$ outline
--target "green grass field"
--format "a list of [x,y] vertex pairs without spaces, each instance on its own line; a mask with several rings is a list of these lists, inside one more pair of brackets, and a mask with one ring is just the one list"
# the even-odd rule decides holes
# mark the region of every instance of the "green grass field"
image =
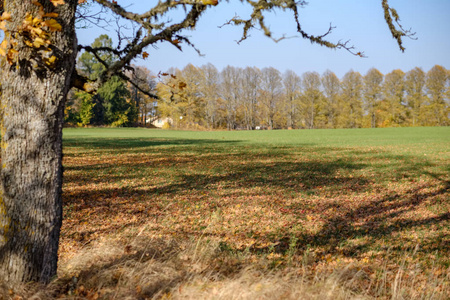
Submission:
[[[99,295],[110,295],[105,287],[118,291],[120,286],[132,286],[136,298],[173,296],[183,288],[195,286],[192,276],[162,284],[157,288],[143,279],[145,272],[138,276],[140,281],[116,279],[88,287],[94,270],[113,268],[115,273],[127,256],[127,251],[105,264],[90,265],[91,272],[73,266],[84,250],[106,240],[122,241],[125,248],[144,237],[145,245],[159,245],[164,241],[176,241],[177,245],[214,245],[214,250],[196,272],[188,268],[198,262],[198,252],[177,262],[196,274],[218,274],[214,280],[205,275],[207,283],[200,290],[213,292],[225,280],[229,280],[247,268],[258,270],[264,276],[276,272],[294,274],[309,281],[321,274],[326,278],[341,270],[338,284],[355,295],[380,298],[443,299],[449,295],[450,269],[450,127],[431,128],[400,128],[378,129],[204,132],[96,128],[64,130],[64,221],[61,244],[61,274],[71,277],[76,273],[84,282],[83,291],[74,291],[82,295],[88,290]],[[181,255],[187,246],[176,246],[174,252]],[[144,253],[140,243],[135,253]]]

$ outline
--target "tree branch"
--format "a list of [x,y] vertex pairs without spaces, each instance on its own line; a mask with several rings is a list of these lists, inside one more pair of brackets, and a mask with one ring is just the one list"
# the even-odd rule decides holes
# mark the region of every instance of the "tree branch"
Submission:
[[150,97],[151,98],[155,99],[159,99],[160,98],[156,95],[150,92],[145,90],[139,86],[139,84],[135,82],[123,73],[122,72],[118,74],[119,77],[128,82],[132,85],[138,90],[142,93]]
[[[384,11],[384,17],[387,24],[391,33],[393,38],[396,39],[398,46],[403,53],[406,50],[403,46],[403,42],[402,37],[408,37],[414,39],[415,32],[408,30],[403,29],[399,22],[400,20],[399,16],[396,10],[390,7],[387,0],[382,0],[382,7]],[[398,26],[398,30],[396,27],[393,22],[395,22]]]
[[[94,49],[87,46],[80,46],[80,49],[93,53],[97,60],[105,66],[105,71],[100,74],[98,81],[99,85],[105,82],[114,75],[120,75],[123,69],[129,68],[133,59],[142,54],[144,48],[150,45],[154,46],[159,42],[169,42],[178,49],[182,51],[180,43],[183,43],[191,47],[201,55],[200,51],[192,44],[188,37],[181,35],[182,30],[195,28],[200,16],[209,6],[218,4],[218,0],[161,0],[146,12],[140,14],[128,11],[113,0],[92,0],[108,9],[118,16],[140,26],[132,40],[122,49],[114,49],[100,48]],[[300,24],[298,8],[306,5],[306,1],[286,0],[241,0],[252,6],[252,12],[247,20],[236,16],[225,24],[243,26],[242,36],[238,43],[248,38],[250,30],[254,28],[261,30],[268,37],[277,42],[290,37],[273,38],[271,29],[265,23],[264,13],[279,9],[292,12],[300,38],[306,39],[313,43],[332,49],[344,49],[354,55],[364,57],[363,53],[355,50],[354,46],[349,45],[349,41],[330,42],[327,38],[332,32],[334,28],[331,24],[324,34],[316,36],[305,32]],[[400,24],[397,12],[389,6],[387,0],[381,0],[384,11],[384,16],[392,35],[396,39],[401,51],[405,51],[402,42],[402,37],[406,36],[411,37],[415,34],[408,30],[404,30]],[[170,11],[180,6],[185,9],[186,14],[183,20],[173,25],[158,21]],[[119,60],[109,65],[104,61],[102,61],[96,52],[107,51],[119,56]]]
[[[154,44],[160,41],[167,41],[174,44],[173,37],[176,35],[179,41],[181,39],[188,42],[187,38],[176,34],[181,31],[184,29],[194,28],[201,14],[206,10],[207,6],[202,4],[194,4],[184,20],[179,23],[170,26],[164,29],[157,34],[153,35],[148,32],[148,35],[143,38],[140,42],[136,41],[127,45],[127,51],[120,52],[123,56],[117,61],[107,68],[107,69],[100,77],[100,81],[104,82],[117,73],[126,66],[131,64],[131,61],[140,54],[141,54],[144,48],[149,45]],[[188,45],[193,46],[190,42]]]

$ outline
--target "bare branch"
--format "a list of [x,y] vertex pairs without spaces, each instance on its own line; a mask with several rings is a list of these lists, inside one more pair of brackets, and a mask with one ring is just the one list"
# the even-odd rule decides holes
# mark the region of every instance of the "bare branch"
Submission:
[[[141,88],[139,84],[135,82],[130,78],[122,72],[121,72],[117,74],[119,77],[128,82],[136,88],[137,90],[153,99],[158,99],[158,96],[148,91]],[[133,71],[134,73],[134,68]]]
[[[384,12],[384,17],[387,24],[389,28],[393,38],[396,39],[398,46],[403,53],[406,50],[403,46],[403,42],[402,37],[408,37],[414,39],[415,32],[408,30],[403,29],[399,22],[400,20],[399,16],[396,10],[390,7],[387,0],[382,0],[382,5]],[[395,27],[394,22],[398,25],[398,29]]]
[[[177,36],[179,41],[181,39],[186,42],[188,39],[176,34],[184,29],[194,28],[201,14],[205,11],[207,6],[202,4],[194,4],[191,8],[189,12],[181,23],[174,24],[153,35],[147,32],[148,35],[138,42],[137,39],[126,47],[126,51],[121,51],[121,59],[112,64],[100,77],[100,81],[104,82],[112,76],[117,73],[126,66],[130,64],[132,60],[140,54],[146,46],[155,44],[160,41],[167,41],[175,45],[176,43],[173,37]],[[193,46],[189,41],[188,45]]]
[[220,27],[227,25],[232,25],[243,26],[243,33],[241,39],[237,42],[240,43],[249,37],[249,31],[252,29],[257,29],[263,31],[266,36],[277,42],[286,39],[286,37],[274,38],[270,29],[266,26],[263,13],[274,10],[276,8],[284,10],[289,10],[294,13],[294,17],[297,27],[297,31],[300,35],[299,37],[309,40],[312,43],[327,47],[333,49],[344,49],[354,55],[364,57],[363,52],[354,52],[354,47],[348,45],[348,41],[344,43],[339,42],[334,43],[324,38],[331,34],[334,28],[331,24],[328,29],[324,34],[317,36],[311,35],[305,32],[302,28],[299,19],[298,7],[308,4],[304,1],[298,2],[294,0],[276,0],[270,1],[260,0],[256,2],[249,1],[248,3],[253,6],[253,11],[249,19],[242,19],[236,15],[236,16]]
[[108,32],[110,26],[111,20],[107,19],[105,15],[106,13],[106,8],[102,6],[100,8],[98,11],[93,11],[92,4],[86,2],[78,6],[76,13],[76,20],[77,28],[89,28],[92,26],[98,27]]

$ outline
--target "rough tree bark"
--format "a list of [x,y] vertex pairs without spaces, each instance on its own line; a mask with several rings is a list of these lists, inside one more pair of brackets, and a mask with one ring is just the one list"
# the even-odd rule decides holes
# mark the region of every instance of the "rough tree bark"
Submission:
[[[62,32],[51,32],[52,50],[57,59],[54,65],[48,68],[35,64],[38,55],[36,50],[23,44],[21,37],[17,38],[19,53],[17,62],[11,65],[5,63],[2,80],[2,135],[2,156],[0,213],[0,278],[9,283],[33,281],[47,282],[56,275],[58,246],[62,217],[62,201],[61,197],[62,179],[62,129],[65,99],[70,86],[71,75],[74,69],[77,48],[74,22],[77,0],[65,0],[66,4],[56,7],[49,1],[40,1],[46,12],[58,12],[57,20],[62,26]],[[37,13],[38,7],[32,0],[14,1],[5,0],[3,9],[13,15],[7,26],[11,32],[15,32],[20,26],[28,13]]]

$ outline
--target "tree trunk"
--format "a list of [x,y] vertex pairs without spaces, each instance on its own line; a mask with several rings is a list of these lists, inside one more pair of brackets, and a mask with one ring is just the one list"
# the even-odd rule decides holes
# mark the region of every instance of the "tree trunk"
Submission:
[[[11,284],[32,281],[49,282],[56,275],[59,238],[62,221],[62,129],[64,113],[64,105],[76,59],[76,41],[74,21],[77,0],[65,0],[66,4],[56,7],[48,1],[41,1],[45,12],[55,12],[59,14],[57,20],[62,26],[62,32],[51,32],[51,47],[57,60],[50,68],[42,64],[34,64],[41,56],[43,51],[26,46],[20,36],[17,40],[18,58],[17,62],[4,68],[2,80],[2,147],[1,154],[2,160],[0,206],[0,278]],[[30,0],[19,1],[5,0],[4,10],[15,17],[7,24],[7,30],[13,31],[20,27],[27,13],[36,15],[39,7]]]

